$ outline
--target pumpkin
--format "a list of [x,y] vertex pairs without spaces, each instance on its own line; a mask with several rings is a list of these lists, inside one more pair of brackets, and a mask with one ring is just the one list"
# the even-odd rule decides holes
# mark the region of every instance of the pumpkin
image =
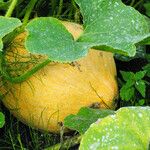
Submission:
[[[80,108],[84,106],[105,109],[103,108],[111,109],[115,108],[115,100],[118,94],[118,91],[116,79],[116,68],[113,56],[113,54],[109,52],[101,51],[90,49],[88,55],[75,62],[71,63],[64,63],[52,62],[48,64],[44,67],[39,70],[27,79],[27,80],[20,83],[10,83],[8,80],[7,83],[1,91],[5,92],[3,100],[4,105],[11,111],[13,115],[26,124],[34,127],[39,129],[53,132],[57,132],[60,130],[60,126],[66,116],[70,114],[76,114]],[[8,52],[6,52],[7,56],[6,58],[12,63],[17,59],[13,58],[15,53],[20,56],[31,55],[25,48],[24,45],[24,40],[26,36],[26,33],[22,33],[16,37],[9,48]],[[62,22],[69,32],[73,35],[74,39],[77,39],[82,32],[82,26],[75,23],[67,22]],[[16,63],[26,62],[26,57],[19,58]],[[32,57],[35,56],[35,58],[39,58],[43,56],[32,55]],[[31,68],[32,64],[28,64],[28,68]]]

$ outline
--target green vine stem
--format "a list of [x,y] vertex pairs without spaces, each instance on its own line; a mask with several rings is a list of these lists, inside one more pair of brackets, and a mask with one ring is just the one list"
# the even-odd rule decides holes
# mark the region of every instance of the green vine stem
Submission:
[[61,15],[63,6],[63,0],[60,0],[59,5],[58,12],[57,13],[57,17],[59,17]]
[[75,22],[80,23],[80,12],[74,0],[71,1],[71,2],[75,11],[74,16],[74,18]]
[[25,27],[21,25],[21,26],[17,28],[12,32],[5,36],[3,39],[4,51],[5,49],[5,48],[9,46],[9,45],[13,40],[16,36],[23,32],[24,32],[25,28]]
[[8,133],[9,133],[9,138],[10,138],[13,150],[15,150],[15,145],[11,134],[10,129]]
[[132,0],[130,4],[131,8],[134,4],[135,2],[135,0]]
[[19,142],[20,146],[20,150],[25,150],[25,147],[24,149],[21,141],[21,136],[22,135],[18,134],[17,138]]
[[7,71],[3,68],[4,59],[2,56],[2,59],[0,59],[2,62],[0,64],[2,65],[0,67],[2,76],[8,81],[12,83],[20,83],[26,80],[36,72],[45,66],[49,63],[52,62],[48,59],[41,63],[37,65],[30,70],[20,76],[12,78],[12,77],[8,75]]
[[132,6],[135,8],[143,2],[143,0],[139,0],[135,5]]
[[[8,81],[12,83],[18,83],[22,82],[26,80],[31,76],[37,71],[44,67],[45,66],[50,62],[52,62],[48,59],[32,68],[32,69],[21,75],[17,77],[13,77],[13,78],[9,75],[3,66],[4,66],[5,61],[3,57],[4,56],[1,56],[1,61],[0,65],[1,65],[0,67],[2,76]],[[25,27],[28,22],[30,15],[37,1],[38,0],[31,0],[28,5],[27,8],[26,12],[24,17],[22,26],[21,26],[15,30],[14,31],[14,32],[9,34],[9,35],[4,38],[4,45],[9,45],[9,44],[14,38],[15,37],[20,33],[23,32]],[[5,16],[7,17],[11,16],[12,13],[17,3],[17,0],[13,0]],[[2,55],[4,54],[0,54]]]
[[37,0],[31,0],[28,5],[27,8],[25,15],[23,19],[23,26],[27,26],[25,25],[27,24],[31,13],[33,8],[34,8],[35,4],[36,4]]
[[11,17],[13,11],[16,5],[18,0],[12,0],[12,1],[5,15],[5,17]]
[[55,13],[56,5],[56,0],[51,0],[49,6],[50,4],[51,8],[49,11],[53,12],[51,13],[53,17],[54,16],[55,16],[56,11]]
[[63,142],[65,143],[60,144],[62,143],[59,143],[55,145],[44,149],[45,150],[54,150],[65,149],[69,149],[67,148],[72,147],[79,144],[82,138],[82,136],[80,135],[76,135],[78,136],[74,136],[73,138],[68,139],[65,141]]

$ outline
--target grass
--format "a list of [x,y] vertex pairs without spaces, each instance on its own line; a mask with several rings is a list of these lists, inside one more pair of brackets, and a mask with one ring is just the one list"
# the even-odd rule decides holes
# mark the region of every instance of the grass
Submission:
[[[80,137],[78,137],[78,133],[74,132],[71,132],[63,134],[63,130],[56,134],[44,131],[40,131],[26,125],[22,123],[18,120],[1,104],[1,111],[5,114],[6,118],[6,123],[2,129],[0,127],[0,150],[43,150],[43,149],[47,150],[51,150],[54,148],[56,148],[61,146],[61,143],[65,149],[72,150],[76,149],[80,140]],[[72,138],[73,142],[69,140]],[[71,144],[71,148],[70,146]]]
[[1,105],[2,111],[5,114],[6,118],[6,122],[5,126],[1,129],[0,130],[0,148],[1,150],[6,149],[11,150],[16,150],[25,148],[30,150],[31,149],[37,150],[45,148],[51,145],[53,145],[60,141],[60,137],[59,134],[54,134],[42,131],[38,131],[27,126],[18,121],[17,119],[13,117],[5,107]]
[[[41,150],[48,147],[63,141],[69,138],[75,134],[77,133],[72,133],[64,135],[60,134],[57,134],[41,131],[36,130],[30,127],[25,125],[12,116],[8,110],[1,104],[0,105],[0,111],[1,111],[5,114],[6,118],[6,122],[5,126],[1,129],[0,130],[0,150],[26,150],[24,149],[33,150]],[[39,0],[31,14],[31,18],[37,16],[52,16],[56,17],[60,19],[75,21],[75,22],[79,23],[83,22],[80,20],[82,19],[77,6],[74,2],[73,0],[68,0],[70,1],[64,0]],[[117,66],[118,70],[130,70],[134,71],[134,69],[140,70],[139,64],[137,64],[138,60],[132,60],[134,61],[126,62],[116,61]],[[25,14],[25,11],[27,7],[28,2],[21,0],[20,0],[13,14],[13,16],[22,19]],[[143,4],[148,1],[146,0],[141,0],[137,2],[134,0],[127,0],[129,1],[124,1],[129,5],[131,5],[144,13]],[[118,104],[118,108],[121,106],[125,106],[126,104],[119,101]],[[0,13],[4,15],[5,9],[2,9]],[[69,148],[72,149],[77,149],[76,145],[75,147]],[[133,64],[135,63],[137,67],[136,68]],[[145,60],[141,59],[144,63],[145,63]],[[134,66],[134,68],[130,68],[130,66]],[[150,49],[148,46],[147,49]]]

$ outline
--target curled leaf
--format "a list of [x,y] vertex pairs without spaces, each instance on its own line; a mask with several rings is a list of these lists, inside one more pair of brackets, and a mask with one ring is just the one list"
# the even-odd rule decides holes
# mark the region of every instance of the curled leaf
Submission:
[[150,36],[150,32],[148,24],[144,17],[137,11],[133,8],[129,6],[124,5],[121,1],[122,0],[108,0],[110,1],[102,0],[89,0],[87,4],[87,0],[75,0],[79,6],[82,14],[83,15],[84,27],[84,32],[80,38],[77,40],[80,41],[85,42],[98,49],[113,51],[113,52],[123,54],[130,56],[134,56],[136,52],[136,49],[135,44],[149,37]]

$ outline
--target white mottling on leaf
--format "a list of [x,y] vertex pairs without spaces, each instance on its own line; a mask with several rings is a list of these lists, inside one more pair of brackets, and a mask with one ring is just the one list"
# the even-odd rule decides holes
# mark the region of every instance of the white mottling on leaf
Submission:
[[141,119],[143,117],[142,113],[138,113],[138,115]]
[[111,149],[114,150],[119,150],[119,147],[117,146],[112,146]]

